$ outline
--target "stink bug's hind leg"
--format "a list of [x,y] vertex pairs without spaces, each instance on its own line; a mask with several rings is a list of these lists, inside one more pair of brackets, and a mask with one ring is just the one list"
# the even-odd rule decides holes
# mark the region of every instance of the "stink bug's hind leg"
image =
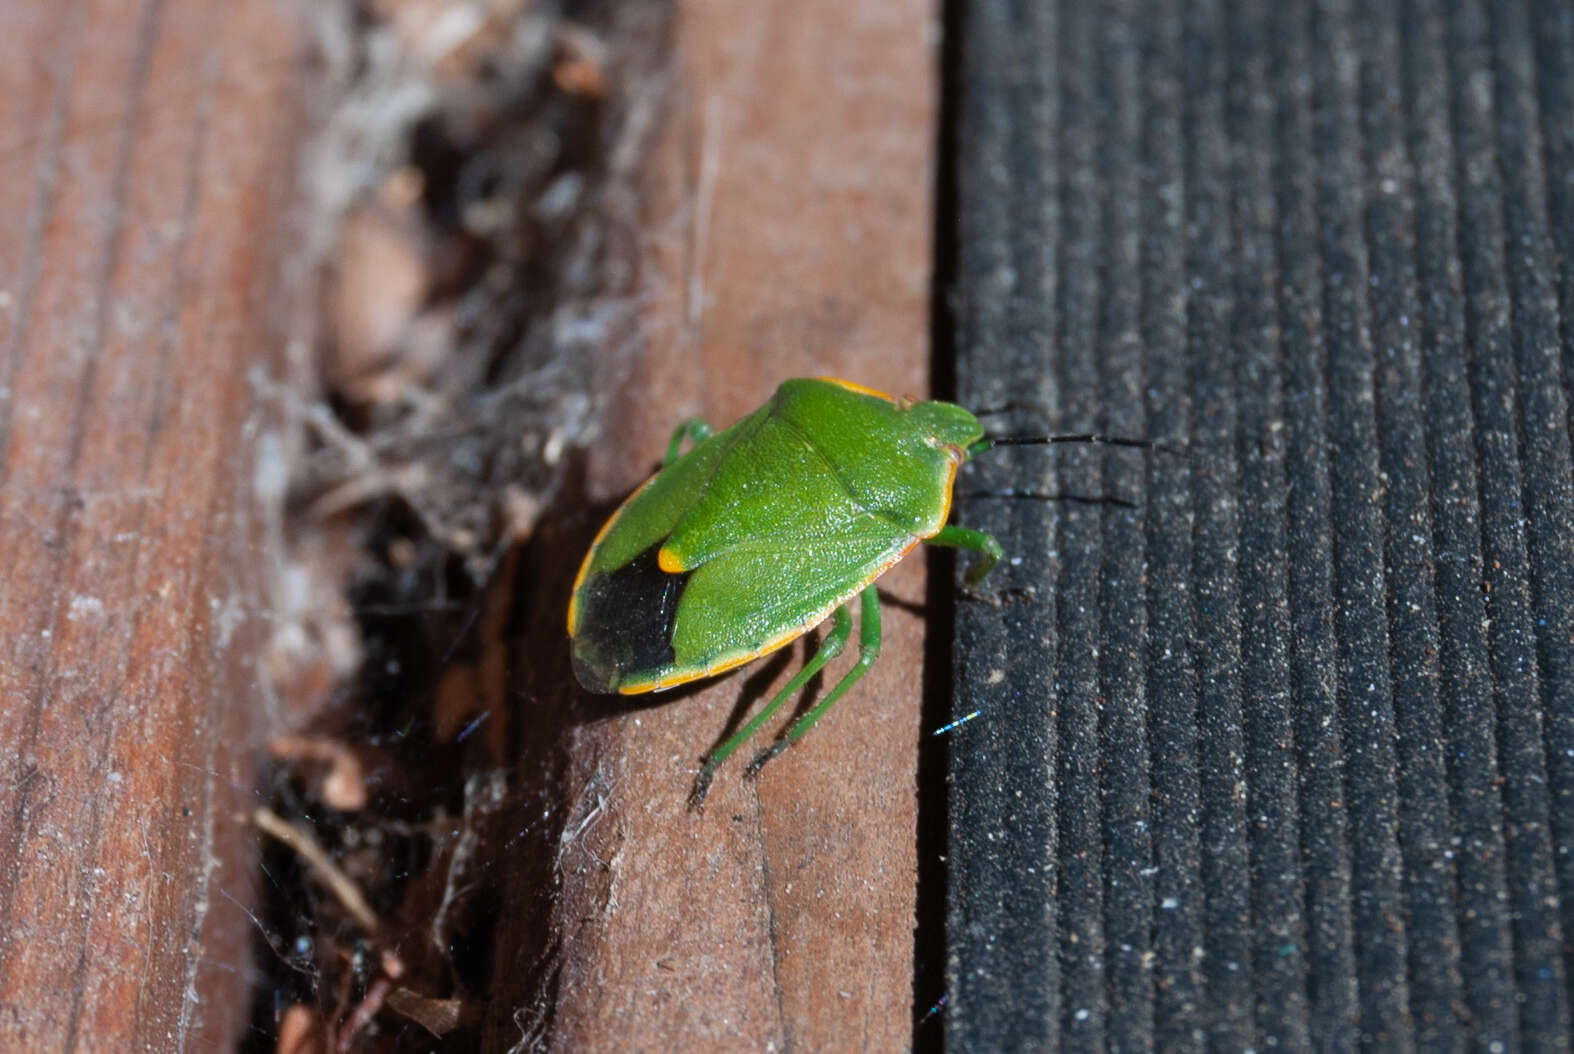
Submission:
[[999,543],[988,533],[949,524],[927,540],[930,545],[974,551],[982,555],[967,571],[964,580],[967,585],[976,585],[995,565],[1003,554]]
[[788,683],[755,717],[703,759],[702,768],[695,781],[688,800],[689,808],[697,810],[702,806],[717,767],[740,746],[751,737],[792,697],[833,658],[840,654],[851,632],[852,619],[844,605],[835,610],[833,626],[814,655]]
[[715,431],[702,418],[694,417],[685,421],[675,430],[663,461],[663,467],[672,463],[679,455],[685,438],[696,444],[712,436]]
[[858,660],[831,692],[795,722],[783,737],[752,760],[745,771],[746,777],[755,777],[764,765],[800,739],[836,701],[850,689],[871,667],[879,654],[882,635],[880,607],[875,585],[871,584],[861,592],[860,647]]

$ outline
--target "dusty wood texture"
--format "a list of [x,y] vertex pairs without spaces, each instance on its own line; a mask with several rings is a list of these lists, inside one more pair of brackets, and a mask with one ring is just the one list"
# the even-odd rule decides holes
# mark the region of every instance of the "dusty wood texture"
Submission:
[[[531,589],[544,603],[527,638],[520,711],[526,770],[548,763],[532,736],[555,707],[571,709],[571,757],[557,787],[569,805],[553,860],[526,865],[514,879],[522,902],[506,905],[491,1049],[539,1034],[556,1050],[900,1050],[910,1043],[916,860],[916,768],[923,657],[923,564],[910,558],[881,581],[886,603],[884,650],[872,673],[801,742],[750,783],[741,776],[748,749],[721,768],[702,816],[684,810],[697,758],[716,741],[741,700],[760,705],[804,657],[798,646],[703,688],[609,705],[576,699],[566,661],[561,604],[595,522],[591,514],[550,542]],[[829,0],[680,5],[676,41],[678,71],[650,223],[663,296],[649,317],[650,347],[635,376],[608,377],[623,393],[588,470],[591,498],[604,502],[628,491],[651,468],[678,421],[695,413],[724,426],[758,405],[788,376],[838,374],[889,392],[927,395],[932,159],[936,94],[931,0],[849,6]],[[562,886],[556,910],[524,907],[531,881],[552,881]],[[851,662],[851,647],[820,685],[824,692]],[[542,975],[556,978],[549,997],[531,1002]],[[527,811],[522,823],[539,823],[551,805]]]
[[247,1018],[248,883],[249,732],[256,710],[253,514],[255,396],[246,372],[267,350],[272,234],[289,184],[300,18],[277,0],[62,3],[31,0],[0,6],[0,554],[0,955],[0,1050],[224,1050]]

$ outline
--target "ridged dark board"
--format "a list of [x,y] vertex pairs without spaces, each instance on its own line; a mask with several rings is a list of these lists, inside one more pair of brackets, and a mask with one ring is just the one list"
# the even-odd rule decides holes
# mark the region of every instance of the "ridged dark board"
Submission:
[[1009,559],[957,608],[955,713],[981,712],[952,735],[946,1034],[948,1050],[1570,1049],[1574,918],[1574,505],[1568,385],[1574,363],[1574,5],[1554,0],[1510,2],[1163,0],[963,0],[953,16],[959,85],[952,301],[959,402],[1015,409],[988,420],[995,431],[1105,431],[1186,445],[1189,456],[1020,447],[981,457],[958,487],[963,494],[1005,486],[1109,502],[962,499],[958,518],[999,535]]

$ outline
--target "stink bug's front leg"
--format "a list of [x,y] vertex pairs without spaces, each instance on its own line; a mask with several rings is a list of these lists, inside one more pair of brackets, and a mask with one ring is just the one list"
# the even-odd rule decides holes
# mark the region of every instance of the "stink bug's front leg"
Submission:
[[791,726],[785,736],[753,759],[745,770],[745,777],[755,777],[764,765],[800,739],[839,698],[855,684],[871,667],[879,654],[882,635],[880,607],[876,588],[872,583],[861,592],[860,645],[859,659],[829,694],[801,717]]
[[679,456],[684,438],[688,438],[692,443],[697,444],[714,435],[714,430],[702,418],[694,417],[685,421],[675,430],[663,461],[663,467],[672,463]]
[[804,684],[840,653],[851,632],[851,617],[844,605],[835,610],[833,626],[816,653],[774,698],[750,721],[703,760],[702,768],[695,781],[688,800],[689,808],[697,810],[701,807],[716,769],[724,760],[764,725],[788,699],[801,690]]
[[964,582],[969,585],[976,585],[995,565],[1003,554],[1000,544],[988,533],[949,524],[927,540],[930,545],[975,551],[982,554],[965,575]]

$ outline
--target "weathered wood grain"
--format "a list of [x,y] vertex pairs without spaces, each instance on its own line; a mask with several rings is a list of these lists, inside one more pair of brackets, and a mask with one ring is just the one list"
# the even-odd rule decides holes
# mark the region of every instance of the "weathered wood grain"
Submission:
[[0,1049],[218,1050],[232,1042],[248,1012],[248,763],[256,704],[257,552],[253,549],[256,399],[246,373],[269,352],[275,240],[292,180],[300,13],[274,0],[55,3],[24,0],[0,8],[0,555],[0,1033]]

